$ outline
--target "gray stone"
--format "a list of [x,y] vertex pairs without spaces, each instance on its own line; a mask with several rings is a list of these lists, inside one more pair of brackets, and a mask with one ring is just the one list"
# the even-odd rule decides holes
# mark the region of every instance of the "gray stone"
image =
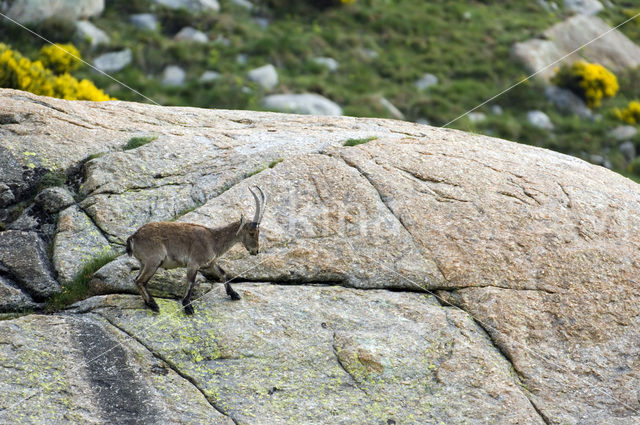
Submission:
[[162,79],[162,84],[166,86],[180,86],[184,84],[186,77],[186,73],[181,67],[174,65],[170,65],[165,68],[163,72]]
[[591,162],[597,165],[610,169],[612,168],[612,164],[608,158],[602,155],[597,154],[593,154],[591,155],[590,156],[590,162]]
[[[564,64],[570,64],[579,60],[584,60],[601,64],[613,72],[619,72],[640,66],[640,47],[627,38],[622,32],[613,29],[597,16],[576,15],[553,26],[545,31],[542,38],[537,38],[521,43],[515,43],[512,50],[515,57],[522,62],[532,72],[537,72],[536,76],[548,81],[555,73],[555,69]],[[564,57],[560,63],[555,62]]]
[[428,73],[423,75],[420,79],[415,82],[415,86],[420,90],[425,90],[425,89],[434,85],[438,84],[439,81],[437,77],[433,74]]
[[332,115],[337,116],[342,115],[342,109],[340,106],[326,98],[317,94],[305,93],[307,94],[287,94],[271,95],[264,98],[261,102],[262,107],[269,109],[285,112],[314,115]]
[[104,0],[13,0],[8,7],[5,4],[4,11],[9,17],[23,24],[40,22],[52,18],[72,22],[83,19],[100,15],[104,8]]
[[601,2],[597,0],[564,0],[564,4],[566,9],[574,12],[578,14],[589,15],[594,15],[605,9]]
[[76,24],[76,36],[82,40],[86,40],[89,41],[92,47],[95,47],[102,44],[108,44],[110,40],[109,36],[102,30],[89,21],[77,21]]
[[469,120],[473,123],[480,123],[486,121],[487,118],[485,113],[481,112],[470,112],[467,116]]
[[247,54],[241,54],[243,53],[236,55],[236,62],[240,65],[245,65],[248,63],[249,57]]
[[627,161],[629,162],[636,158],[636,149],[634,143],[630,141],[626,141],[619,145],[618,149],[622,154]]
[[268,64],[261,67],[251,70],[247,73],[248,79],[256,83],[265,90],[270,90],[274,88],[278,85],[278,75],[274,65]]
[[582,118],[591,118],[593,114],[591,110],[586,105],[582,99],[569,90],[557,87],[558,86],[547,86],[545,89],[545,95],[550,102],[560,111],[576,115]]
[[7,206],[11,204],[15,201],[15,197],[9,186],[3,183],[0,183],[0,207],[4,207]]
[[60,286],[54,279],[50,262],[48,257],[45,243],[34,232],[25,232],[14,230],[8,230],[0,233],[0,275],[10,276],[13,281],[24,291],[37,300],[41,300],[60,291]]
[[178,41],[186,41],[202,43],[207,43],[209,40],[206,34],[192,27],[183,27],[173,38]]
[[394,119],[403,120],[405,118],[403,113],[394,105],[387,99],[383,97],[382,96],[379,100],[379,101],[381,105]]
[[153,0],[154,3],[173,9],[184,9],[188,11],[193,13],[200,12],[205,12],[210,11],[217,12],[221,9],[218,0]]
[[262,17],[254,17],[253,20],[260,28],[265,29],[270,25],[270,21],[268,18]]
[[129,48],[122,50],[103,54],[94,59],[93,65],[100,71],[108,73],[115,73],[120,71],[132,62],[132,52]]
[[554,126],[547,114],[542,111],[536,110],[528,111],[526,116],[529,123],[534,126],[542,129],[549,130],[553,130]]
[[315,57],[317,58],[313,58],[313,62],[322,66],[326,67],[329,71],[334,72],[338,70],[339,66],[338,62],[333,58],[327,57]]
[[634,137],[635,137],[638,132],[637,128],[635,126],[627,125],[622,125],[615,128],[608,133],[608,136],[618,141],[624,141],[629,140]]
[[503,114],[503,108],[499,105],[491,105],[490,111],[491,109],[492,114],[499,116]]
[[74,203],[73,195],[64,187],[50,187],[44,189],[35,197],[34,201],[46,212],[51,214],[59,212]]
[[61,212],[59,216],[57,232],[54,239],[53,258],[53,263],[59,279],[63,284],[71,281],[87,262],[95,258],[112,253],[112,248],[109,242],[87,215],[74,205]]
[[203,83],[207,83],[215,81],[221,78],[222,76],[221,74],[215,71],[208,70],[203,73],[199,79],[199,82]]
[[129,18],[131,23],[135,26],[140,29],[154,31],[158,29],[158,21],[155,15],[150,13],[142,13],[140,14],[132,14]]
[[34,309],[42,306],[42,304],[34,302],[30,296],[24,292],[13,282],[0,275],[0,313],[10,312],[14,312],[29,309]]
[[34,205],[30,205],[23,210],[19,217],[5,227],[10,230],[33,231],[38,231],[42,223],[40,218],[35,210]]

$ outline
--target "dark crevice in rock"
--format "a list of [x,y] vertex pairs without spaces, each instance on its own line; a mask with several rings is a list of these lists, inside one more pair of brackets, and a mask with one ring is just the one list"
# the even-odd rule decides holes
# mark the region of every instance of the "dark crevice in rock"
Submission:
[[16,100],[24,101],[37,104],[51,109],[60,112],[64,114],[68,114],[66,110],[61,109],[43,101],[25,96],[19,95],[11,95],[10,98]]
[[[503,345],[493,337],[492,329],[497,330],[479,320],[470,312],[456,302],[453,296],[446,299],[439,295],[434,296],[443,308],[454,308],[467,314],[473,321],[481,331],[492,346],[509,365],[513,372],[515,383],[545,424],[549,425],[553,424],[550,420],[535,403],[531,395],[524,384],[524,378],[516,368],[508,351]],[[452,293],[456,290],[441,290],[438,292],[447,292]]]
[[144,347],[155,357],[167,365],[178,375],[190,383],[194,388],[198,390],[212,407],[221,414],[227,417],[237,425],[237,421],[232,416],[224,412],[224,410],[219,406],[207,395],[205,390],[199,386],[197,382],[190,376],[182,371],[172,362],[168,359],[164,358],[161,354],[155,352],[151,346],[143,340],[139,338],[134,334],[119,326],[111,319],[107,316],[101,316],[105,319],[113,326],[134,340]]
[[81,319],[73,322],[73,335],[77,348],[83,356],[87,376],[91,384],[90,387],[102,414],[102,418],[105,423],[118,423],[155,424],[160,414],[158,409],[148,397],[148,390],[135,371],[130,367],[128,355],[123,347],[117,340],[98,324]]

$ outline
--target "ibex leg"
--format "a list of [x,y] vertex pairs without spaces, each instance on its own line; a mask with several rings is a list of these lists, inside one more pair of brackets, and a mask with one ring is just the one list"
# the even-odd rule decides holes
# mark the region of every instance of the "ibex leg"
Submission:
[[156,271],[160,264],[153,264],[149,263],[143,265],[143,267],[136,278],[135,283],[139,290],[141,294],[146,305],[152,310],[159,313],[159,308],[156,302],[153,298],[149,293],[146,288],[148,281]]
[[182,305],[184,306],[184,310],[187,315],[191,315],[195,312],[191,303],[191,297],[198,269],[190,267],[187,270],[187,289],[184,297],[182,301]]

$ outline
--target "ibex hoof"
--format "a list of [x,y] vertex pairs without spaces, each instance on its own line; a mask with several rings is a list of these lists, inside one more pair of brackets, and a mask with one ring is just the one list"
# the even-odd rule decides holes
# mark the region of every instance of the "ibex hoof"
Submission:
[[231,300],[236,301],[241,299],[240,295],[236,292],[235,291],[228,294],[230,295]]
[[159,312],[160,311],[159,307],[155,301],[154,301],[150,303],[146,303],[146,304],[151,310],[155,312]]
[[192,305],[190,304],[188,304],[184,306],[184,310],[186,315],[193,315],[194,313],[194,309]]

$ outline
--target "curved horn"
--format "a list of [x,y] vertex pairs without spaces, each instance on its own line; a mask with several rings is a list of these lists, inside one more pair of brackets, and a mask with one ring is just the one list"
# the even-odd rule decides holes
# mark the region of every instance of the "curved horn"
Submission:
[[256,209],[254,217],[252,221],[255,223],[259,224],[259,221],[261,217],[261,201],[258,197],[256,193],[249,187],[249,190],[253,196],[256,204]]
[[262,198],[261,208],[261,212],[258,221],[258,223],[260,223],[264,214],[265,210],[266,198],[267,200],[266,196],[260,187],[256,186],[256,187],[260,193]]

